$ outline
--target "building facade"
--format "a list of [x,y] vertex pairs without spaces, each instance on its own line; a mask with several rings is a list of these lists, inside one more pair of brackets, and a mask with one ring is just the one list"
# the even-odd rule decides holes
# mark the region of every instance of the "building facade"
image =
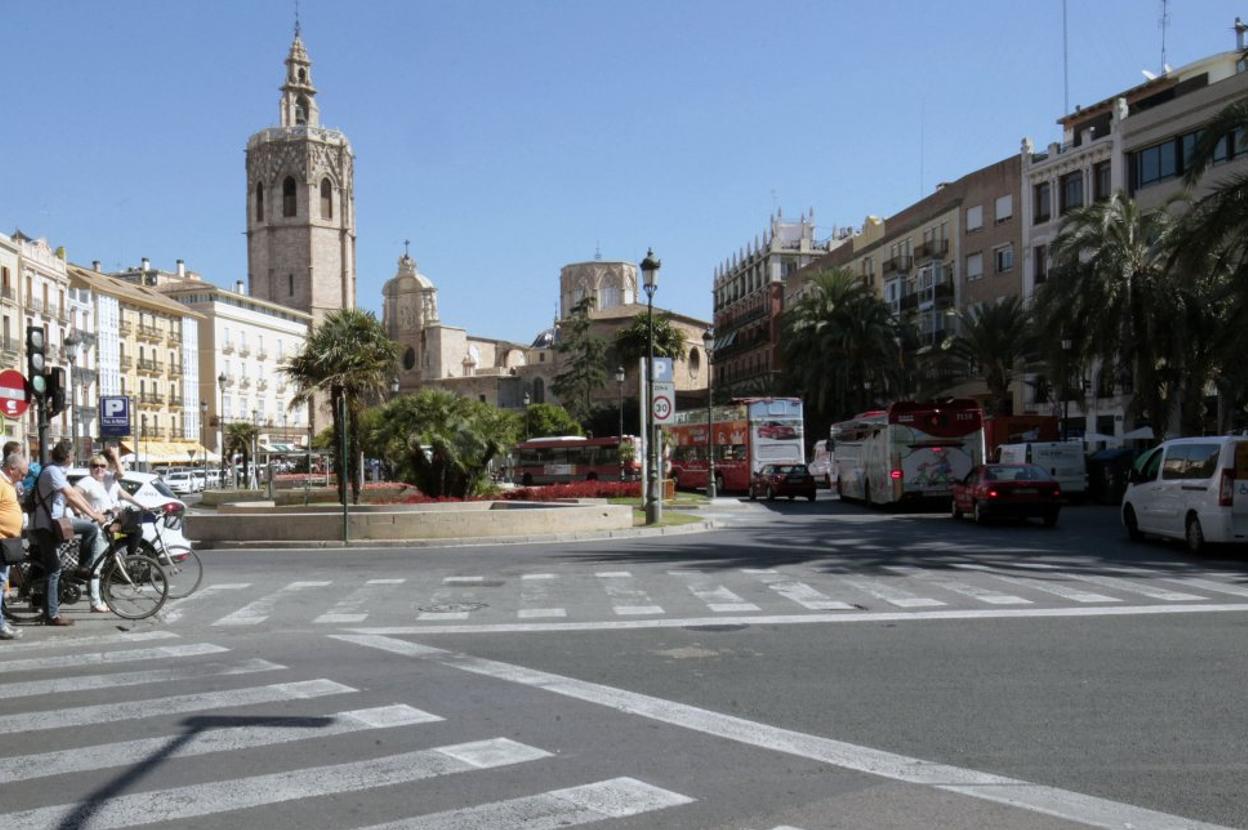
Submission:
[[637,266],[630,262],[605,262],[597,259],[589,262],[574,263],[564,266],[560,272],[560,318],[565,319],[571,314],[574,307],[588,296],[594,298],[594,308],[603,311],[623,305],[630,305],[639,301]]

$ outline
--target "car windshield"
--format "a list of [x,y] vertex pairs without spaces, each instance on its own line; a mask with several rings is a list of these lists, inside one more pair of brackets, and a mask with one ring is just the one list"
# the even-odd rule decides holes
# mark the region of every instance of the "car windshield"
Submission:
[[1048,481],[1052,480],[1051,476],[1042,468],[1032,465],[1007,466],[1003,465],[993,465],[985,468],[983,478],[987,481]]
[[806,475],[808,472],[806,465],[777,465],[774,470],[775,474],[792,475]]

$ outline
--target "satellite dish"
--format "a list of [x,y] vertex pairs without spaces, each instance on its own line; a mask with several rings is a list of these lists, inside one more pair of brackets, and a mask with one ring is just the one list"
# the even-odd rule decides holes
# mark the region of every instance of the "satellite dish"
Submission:
[[1149,81],[1155,80],[1157,76],[1153,73],[1148,70],[1144,69],[1141,72],[1145,79]]

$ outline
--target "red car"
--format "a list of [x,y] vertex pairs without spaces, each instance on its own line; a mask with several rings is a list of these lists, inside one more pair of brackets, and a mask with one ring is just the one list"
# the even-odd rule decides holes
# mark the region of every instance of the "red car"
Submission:
[[977,522],[982,524],[993,518],[1040,518],[1047,527],[1055,526],[1059,516],[1061,493],[1060,484],[1045,470],[1035,465],[1017,464],[991,464],[975,466],[965,479],[953,485],[952,518],[959,519],[965,514],[971,514]]
[[797,430],[791,426],[775,422],[767,422],[759,425],[757,432],[759,437],[774,440],[786,440],[795,439],[799,437]]
[[800,495],[813,502],[816,497],[815,479],[804,464],[771,464],[764,466],[752,476],[749,489],[749,497],[752,501],[760,495],[765,495],[770,501],[780,496],[786,496],[791,500]]

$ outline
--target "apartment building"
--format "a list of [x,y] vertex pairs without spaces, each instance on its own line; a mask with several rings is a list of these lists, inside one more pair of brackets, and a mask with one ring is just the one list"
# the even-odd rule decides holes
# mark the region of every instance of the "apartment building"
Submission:
[[[49,368],[59,366],[68,372],[70,368],[65,344],[72,331],[70,313],[69,282],[63,248],[53,249],[46,239],[33,239],[17,230],[11,238],[18,251],[18,274],[14,301],[20,300],[21,315],[13,333],[20,350],[16,366],[25,375],[25,331],[29,326],[42,327],[45,331],[46,355]],[[50,443],[71,436],[72,412],[68,410],[53,419],[49,425],[47,436]],[[25,418],[25,439],[32,456],[39,453],[36,407],[30,407]],[[5,305],[6,314],[11,306]]]
[[[0,364],[6,369],[10,368],[25,372],[22,352],[24,343],[23,322],[23,311],[18,294],[20,268],[19,261],[19,244],[6,234],[0,233],[0,319],[3,327],[0,331]],[[25,433],[23,419],[0,418],[0,429],[3,441],[16,440],[24,443]]]

